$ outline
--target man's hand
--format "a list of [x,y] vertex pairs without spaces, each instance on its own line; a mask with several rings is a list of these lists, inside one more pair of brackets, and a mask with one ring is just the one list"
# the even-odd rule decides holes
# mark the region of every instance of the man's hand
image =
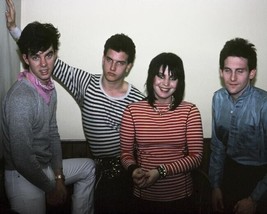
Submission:
[[212,191],[212,206],[213,212],[218,213],[223,213],[224,207],[223,202],[223,198],[222,193],[220,189],[221,188],[214,188]]
[[46,197],[47,199],[47,203],[54,206],[57,205],[64,203],[66,199],[67,193],[67,191],[63,180],[57,180],[56,183],[55,189],[52,191],[48,193],[47,193]]
[[252,214],[256,213],[256,202],[252,200],[252,198],[250,197],[248,198],[246,198],[241,200],[237,202],[234,208],[234,213],[237,214]]
[[15,18],[16,16],[15,8],[14,4],[12,0],[6,0],[7,8],[8,8],[5,14],[6,14],[6,25],[9,30],[9,31],[15,28],[16,26]]

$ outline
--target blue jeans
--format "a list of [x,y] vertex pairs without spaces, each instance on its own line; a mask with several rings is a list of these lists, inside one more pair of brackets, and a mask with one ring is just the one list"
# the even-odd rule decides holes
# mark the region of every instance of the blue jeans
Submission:
[[[74,184],[72,199],[72,214],[94,214],[94,195],[95,173],[95,165],[93,160],[85,158],[76,158],[74,159],[67,159],[63,160],[63,172],[65,176],[65,185]],[[45,192],[35,186],[26,179],[15,170],[5,170],[5,183],[6,193],[10,203],[12,209],[22,214],[46,214],[46,201]],[[54,182],[54,174],[50,166],[43,170],[48,177]]]

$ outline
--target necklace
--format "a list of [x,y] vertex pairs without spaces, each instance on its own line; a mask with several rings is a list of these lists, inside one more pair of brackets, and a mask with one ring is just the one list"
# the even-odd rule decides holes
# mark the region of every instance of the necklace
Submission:
[[159,108],[155,106],[154,105],[153,110],[159,114],[161,116],[166,113],[171,109],[172,105],[172,103],[170,104],[166,107],[162,109]]
[[158,107],[154,105],[153,110],[159,114],[161,116],[166,113],[173,107],[174,103],[174,97],[172,96],[171,102],[167,107],[161,108],[163,107],[159,108]]

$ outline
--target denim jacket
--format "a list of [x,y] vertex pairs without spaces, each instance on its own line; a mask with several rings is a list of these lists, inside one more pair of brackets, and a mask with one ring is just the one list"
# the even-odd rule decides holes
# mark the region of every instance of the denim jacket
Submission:
[[[212,132],[211,147],[212,153],[211,153],[209,174],[212,187],[219,187],[222,180],[224,161],[226,155],[240,164],[256,166],[267,164],[267,92],[261,89],[249,85],[244,91],[242,95],[234,102],[225,88],[223,88],[215,92],[212,101]],[[267,191],[267,171],[263,180],[259,181],[251,196],[255,201],[259,200],[263,193]]]

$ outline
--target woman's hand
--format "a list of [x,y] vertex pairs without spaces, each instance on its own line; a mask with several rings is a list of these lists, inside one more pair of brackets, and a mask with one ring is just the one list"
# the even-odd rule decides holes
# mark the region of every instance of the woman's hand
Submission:
[[143,188],[149,187],[155,183],[159,178],[159,176],[160,178],[159,173],[157,169],[152,169],[145,173],[146,182],[143,187],[145,187]]
[[142,168],[138,168],[134,170],[132,174],[133,181],[139,188],[143,188],[144,184],[145,186],[146,180],[145,173]]

